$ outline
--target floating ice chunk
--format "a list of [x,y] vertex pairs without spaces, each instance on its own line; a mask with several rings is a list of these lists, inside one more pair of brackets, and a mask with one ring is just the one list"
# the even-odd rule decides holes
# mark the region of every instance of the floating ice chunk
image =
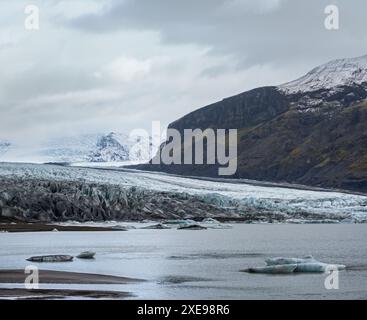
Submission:
[[205,224],[203,225],[210,229],[230,229],[234,228],[230,225],[228,224],[224,224],[221,223],[217,224]]
[[49,255],[45,256],[37,256],[31,257],[25,260],[32,262],[68,262],[73,260],[73,256],[67,255]]
[[77,258],[82,259],[94,259],[94,258],[96,254],[95,252],[89,251],[85,251],[81,253],[77,256]]
[[212,218],[206,218],[201,222],[204,223],[213,223],[218,224],[221,223],[217,220]]
[[335,264],[329,264],[318,261],[311,256],[307,256],[302,258],[287,258],[281,257],[264,259],[268,267],[269,266],[296,265],[297,267],[293,272],[312,272],[319,273],[325,272],[329,269],[335,268],[338,270],[343,270],[347,267],[345,265]]
[[339,270],[343,270],[347,267],[344,265],[340,265],[328,264],[320,262],[308,262],[310,263],[305,263],[297,264],[297,266],[294,272],[313,273],[323,273],[327,271],[328,269],[332,270],[334,269]]
[[246,270],[244,270],[245,272],[254,273],[275,274],[283,274],[292,273],[296,270],[297,266],[297,264],[285,264],[283,265],[276,265],[261,267],[257,267],[249,268]]
[[155,229],[159,230],[164,229],[171,229],[170,227],[163,224],[159,223],[160,224],[150,225],[140,228],[143,229]]
[[179,225],[178,230],[206,230],[207,228],[198,224],[182,224],[184,225]]
[[224,224],[215,219],[211,218],[206,218],[200,223],[203,225],[208,228],[213,229],[232,229],[232,226],[229,224]]
[[197,222],[193,220],[187,219],[183,220],[166,220],[165,219],[164,224],[174,224],[174,225],[176,224],[183,225],[196,224]]
[[307,256],[303,258],[286,258],[282,257],[270,258],[265,259],[265,261],[268,266],[277,265],[294,264],[298,264],[314,262],[318,262],[311,256]]

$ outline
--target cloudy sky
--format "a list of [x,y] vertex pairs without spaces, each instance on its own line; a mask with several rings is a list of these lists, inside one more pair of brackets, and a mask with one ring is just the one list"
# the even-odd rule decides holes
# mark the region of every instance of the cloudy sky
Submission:
[[[149,128],[151,121],[160,120],[163,126],[193,110],[226,97],[263,85],[275,85],[295,79],[317,65],[335,58],[367,55],[367,2],[363,0],[127,0],[61,0],[2,0],[0,4],[0,139],[34,142],[50,137],[83,133],[118,131],[127,132],[135,128]],[[38,6],[40,11],[40,30],[32,31],[24,29],[25,7],[31,4]],[[340,29],[336,31],[325,30],[325,7],[330,4],[338,5],[340,12]]]

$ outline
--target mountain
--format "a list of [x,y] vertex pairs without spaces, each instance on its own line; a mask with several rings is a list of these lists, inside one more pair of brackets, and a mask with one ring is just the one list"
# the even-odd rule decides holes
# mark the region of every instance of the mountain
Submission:
[[124,162],[128,161],[141,162],[148,162],[150,155],[151,139],[146,137],[137,135],[131,137],[127,134],[111,132],[107,134],[86,134],[64,137],[53,138],[46,141],[39,146],[31,147],[24,147],[6,142],[0,142],[0,161],[43,162],[50,162],[61,163],[68,162],[72,163],[83,162],[96,162],[100,163],[113,162]]
[[[251,90],[199,109],[170,124],[169,128],[178,129],[182,134],[184,129],[209,128],[238,129],[238,166],[236,174],[231,177],[280,182],[286,182],[367,192],[367,56],[357,58],[335,60],[318,67],[299,79],[279,86],[264,87]],[[158,170],[178,174],[215,177],[218,173],[218,165],[142,165],[137,168],[152,170]]]
[[121,161],[125,161],[129,160],[129,156],[128,147],[121,142],[118,141],[118,138],[115,133],[110,133],[110,134],[100,137],[97,142],[96,146],[96,150],[91,152],[88,160],[92,162],[108,162]]
[[141,136],[130,136],[126,134],[116,133],[112,132],[99,138],[96,146],[95,151],[91,152],[88,157],[88,162],[104,162],[137,161],[149,161],[150,155],[150,149],[152,145],[151,139]]

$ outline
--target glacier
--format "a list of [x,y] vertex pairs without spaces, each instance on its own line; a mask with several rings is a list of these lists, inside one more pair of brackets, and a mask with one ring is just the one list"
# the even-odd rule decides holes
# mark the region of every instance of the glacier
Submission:
[[209,180],[177,176],[159,173],[124,169],[73,167],[54,165],[0,163],[0,178],[38,179],[56,181],[76,181],[80,183],[88,183],[107,184],[126,189],[132,189],[145,190],[151,192],[188,195],[208,204],[224,209],[233,208],[244,214],[254,210],[260,215],[264,213],[272,213],[283,214],[290,218],[294,216],[303,216],[315,219],[330,219],[346,220],[353,222],[363,221],[367,219],[367,196],[328,190],[308,190],[285,185],[262,184],[255,182],[218,182],[213,179]]

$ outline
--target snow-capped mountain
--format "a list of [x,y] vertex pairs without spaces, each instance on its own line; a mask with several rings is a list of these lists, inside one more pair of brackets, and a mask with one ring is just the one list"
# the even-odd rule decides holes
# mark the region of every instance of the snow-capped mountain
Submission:
[[337,87],[359,85],[365,84],[367,87],[367,55],[359,57],[355,58],[338,59],[331,61],[323,65],[316,67],[304,76],[294,81],[279,86],[279,88],[289,94],[310,92],[320,90],[331,89],[335,90]]
[[98,139],[95,151],[91,152],[88,158],[88,161],[93,162],[108,162],[131,161],[148,161],[150,158],[150,149],[152,145],[151,139],[143,136],[130,136],[125,134],[112,132],[108,134],[103,136]]
[[150,148],[152,147],[151,138],[137,135],[129,136],[128,134],[111,132],[107,134],[85,134],[66,137],[53,138],[46,141],[39,146],[31,147],[25,147],[0,141],[0,161],[39,162],[52,162],[59,163],[63,162],[74,163],[81,163],[94,162],[98,163],[111,162],[119,162],[132,161],[136,163],[149,161],[150,157]]
[[96,145],[95,151],[92,151],[88,156],[88,160],[92,162],[106,162],[125,161],[129,160],[129,152],[127,144],[122,140],[119,141],[119,136],[114,133],[110,133],[99,138]]

